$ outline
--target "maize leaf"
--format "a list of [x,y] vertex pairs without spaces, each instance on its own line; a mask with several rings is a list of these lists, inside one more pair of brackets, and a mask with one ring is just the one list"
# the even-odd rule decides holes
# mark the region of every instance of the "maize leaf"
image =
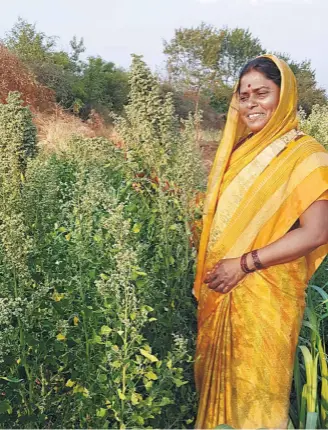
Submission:
[[220,425],[215,427],[214,430],[217,429],[233,429],[235,428],[225,424],[222,424]]
[[327,418],[328,404],[328,368],[324,350],[322,346],[322,343],[320,337],[318,340],[318,345],[320,360],[320,367],[322,380],[321,384],[321,411],[320,409],[322,423],[325,423]]
[[317,412],[308,412],[307,414],[306,425],[305,429],[315,429],[317,428],[317,424],[318,414]]
[[287,429],[295,429],[295,428],[291,419],[289,419]]
[[[324,291],[324,289],[320,287],[315,285],[311,285],[310,288],[311,288],[319,293],[324,300],[325,301],[320,304],[325,304],[327,312],[328,312],[328,295],[326,291]],[[327,284],[328,286],[328,283]]]
[[315,412],[316,403],[317,397],[317,371],[318,355],[313,359],[311,354],[309,350],[306,346],[300,346],[301,352],[302,350],[305,366],[306,371],[307,391],[306,395],[307,401],[307,412]]
[[308,385],[304,384],[302,392],[301,407],[299,419],[299,427],[300,429],[304,429],[305,427],[306,407],[307,403],[307,386]]
[[296,394],[297,406],[297,410],[298,416],[300,416],[301,404],[302,392],[301,381],[301,377],[298,352],[296,354],[294,364],[294,382]]

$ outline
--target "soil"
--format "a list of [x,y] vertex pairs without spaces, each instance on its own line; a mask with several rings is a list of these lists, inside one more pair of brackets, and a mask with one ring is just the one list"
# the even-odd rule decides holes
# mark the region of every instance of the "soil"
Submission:
[[201,141],[200,144],[202,155],[204,162],[204,164],[207,174],[209,174],[211,168],[214,161],[214,160],[218,146],[218,142],[216,141]]

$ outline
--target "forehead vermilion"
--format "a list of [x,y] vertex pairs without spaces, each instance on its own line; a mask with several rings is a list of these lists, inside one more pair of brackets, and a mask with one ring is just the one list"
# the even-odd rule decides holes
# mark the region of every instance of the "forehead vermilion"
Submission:
[[271,86],[273,82],[264,76],[263,74],[256,71],[252,71],[243,76],[240,83],[241,87],[248,88],[258,88],[263,86],[270,87],[272,87]]

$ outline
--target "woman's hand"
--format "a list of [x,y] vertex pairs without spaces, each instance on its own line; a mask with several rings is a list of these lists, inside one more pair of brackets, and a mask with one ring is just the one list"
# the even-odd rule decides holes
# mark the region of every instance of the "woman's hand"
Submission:
[[239,283],[246,275],[241,268],[240,263],[240,258],[232,258],[228,259],[224,259],[218,262],[211,271],[206,274],[204,281],[208,286],[211,289],[217,292],[223,293],[227,293]]

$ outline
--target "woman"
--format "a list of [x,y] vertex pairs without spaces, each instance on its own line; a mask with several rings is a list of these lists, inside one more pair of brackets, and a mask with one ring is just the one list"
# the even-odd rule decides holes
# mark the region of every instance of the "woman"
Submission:
[[286,63],[274,56],[267,55],[257,58],[244,67],[230,106],[226,127],[209,179],[203,218],[203,229],[200,243],[194,293],[198,301],[198,333],[195,366],[196,385],[200,396],[196,428],[211,428],[224,423],[237,428],[287,428],[289,399],[295,353],[305,305],[305,292],[307,283],[328,252],[328,152],[312,138],[297,131],[297,94],[295,77]]

